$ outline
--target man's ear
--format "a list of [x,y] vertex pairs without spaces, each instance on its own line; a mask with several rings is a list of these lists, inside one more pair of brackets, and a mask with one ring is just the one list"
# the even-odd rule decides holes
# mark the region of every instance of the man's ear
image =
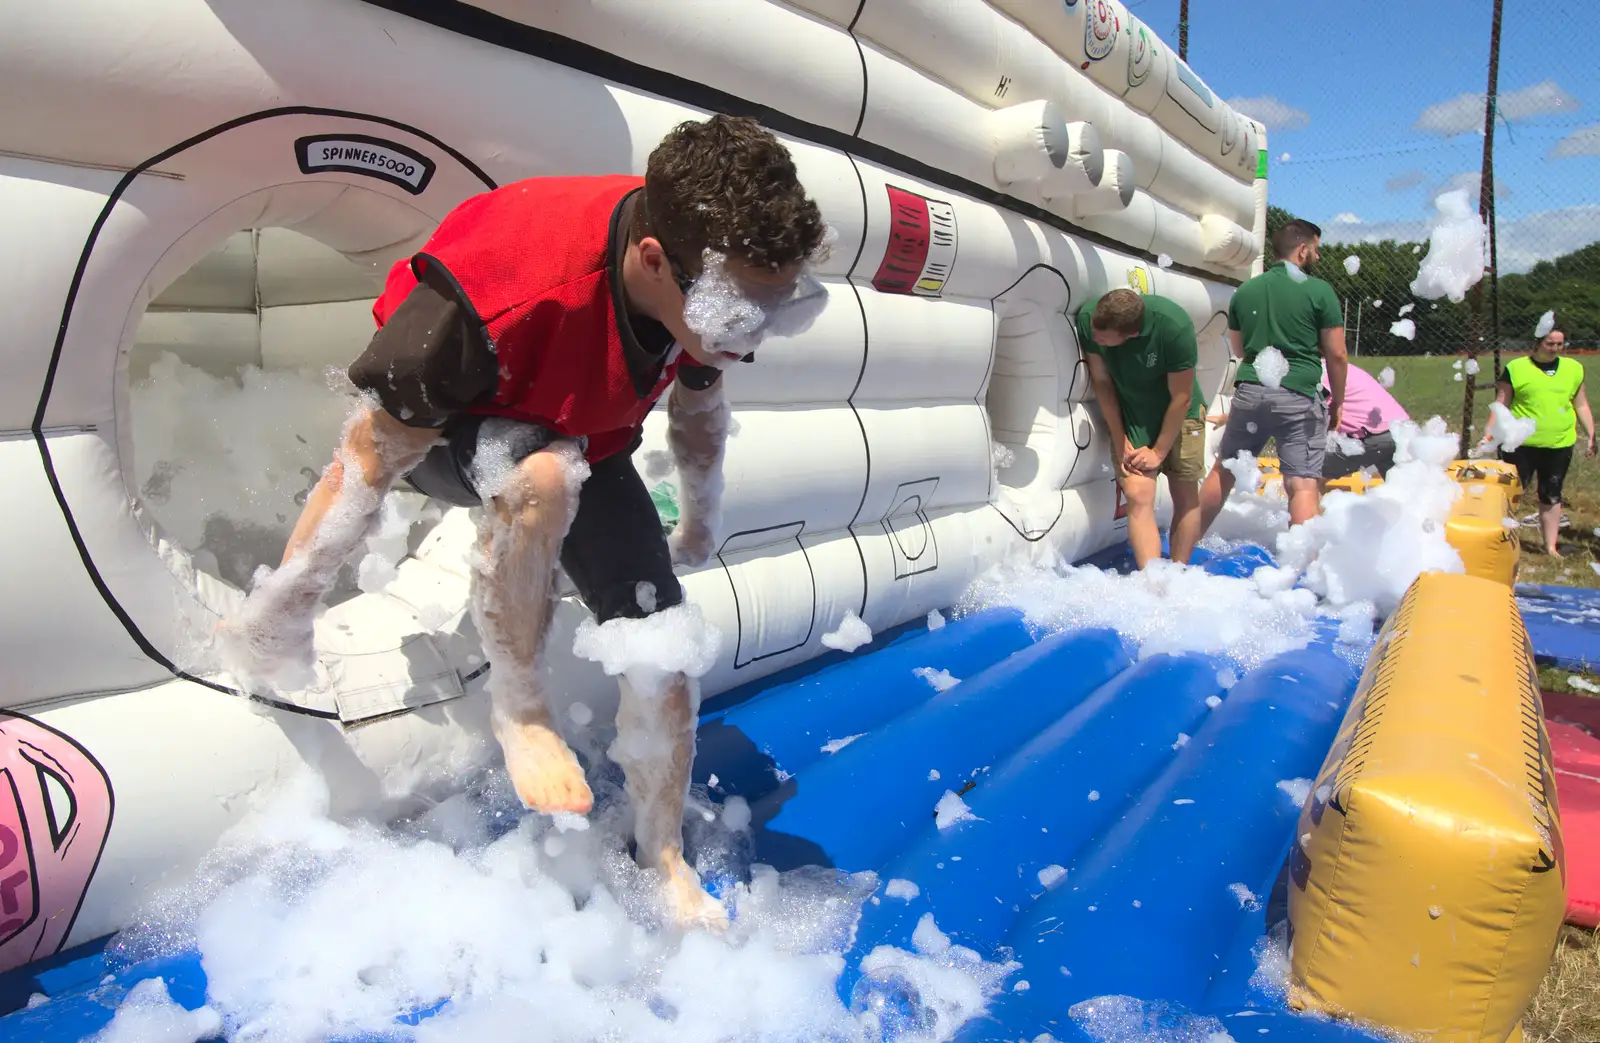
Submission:
[[645,236],[638,242],[639,257],[642,268],[656,278],[671,277],[670,263],[659,240],[651,236]]

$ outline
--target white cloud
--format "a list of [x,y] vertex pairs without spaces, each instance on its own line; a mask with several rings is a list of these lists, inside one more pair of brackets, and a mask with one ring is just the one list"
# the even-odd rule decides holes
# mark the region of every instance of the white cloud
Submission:
[[[1497,101],[1498,112],[1505,121],[1515,123],[1552,113],[1576,111],[1581,105],[1576,99],[1553,81],[1547,80],[1520,90],[1499,94]],[[1481,93],[1463,93],[1452,99],[1427,107],[1418,118],[1413,129],[1448,136],[1482,131],[1484,119],[1485,95]]]
[[1343,212],[1331,218],[1331,223],[1336,224],[1361,224],[1362,220],[1359,216],[1351,212]]
[[1385,183],[1385,190],[1391,193],[1397,193],[1405,191],[1423,184],[1427,181],[1427,174],[1417,169],[1403,172],[1388,179]]
[[[1525,272],[1539,261],[1551,259],[1600,241],[1600,204],[1585,204],[1556,210],[1533,213],[1514,219],[1498,219],[1498,255],[1501,275]],[[1429,234],[1428,220],[1349,223],[1341,223],[1336,219],[1325,226],[1324,241],[1330,243],[1358,243],[1388,240],[1422,242]]]
[[1550,158],[1568,158],[1582,156],[1600,156],[1600,123],[1570,133],[1559,141],[1550,151]]
[[1307,112],[1295,108],[1270,95],[1257,97],[1239,97],[1228,99],[1226,103],[1233,109],[1263,124],[1270,131],[1278,132],[1297,130],[1309,125],[1310,118]]

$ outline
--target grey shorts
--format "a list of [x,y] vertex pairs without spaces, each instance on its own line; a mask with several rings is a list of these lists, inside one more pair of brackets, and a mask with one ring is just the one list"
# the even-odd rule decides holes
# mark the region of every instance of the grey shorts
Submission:
[[1328,432],[1326,405],[1318,398],[1312,398],[1284,388],[1271,388],[1257,383],[1241,383],[1236,385],[1226,427],[1221,440],[1219,455],[1224,460],[1232,459],[1242,450],[1258,456],[1269,439],[1275,440],[1283,477],[1322,479]]
[[1331,480],[1355,474],[1369,466],[1376,468],[1382,477],[1393,467],[1396,447],[1392,434],[1387,431],[1369,435],[1361,439],[1362,451],[1356,454],[1347,454],[1338,449],[1327,450],[1322,477]]

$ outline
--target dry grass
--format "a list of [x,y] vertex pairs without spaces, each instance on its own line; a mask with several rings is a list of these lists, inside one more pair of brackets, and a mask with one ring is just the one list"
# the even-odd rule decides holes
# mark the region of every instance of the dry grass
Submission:
[[1600,1040],[1600,934],[1569,927],[1564,929],[1551,969],[1525,1014],[1524,1029],[1526,1043],[1595,1043]]

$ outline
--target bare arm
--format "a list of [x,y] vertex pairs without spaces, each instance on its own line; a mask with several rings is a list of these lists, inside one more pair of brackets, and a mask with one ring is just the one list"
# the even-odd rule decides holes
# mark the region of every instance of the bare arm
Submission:
[[1086,353],[1092,387],[1107,427],[1110,441],[1112,462],[1119,473],[1124,472],[1124,459],[1127,440],[1114,385],[1104,362],[1098,355]]
[[704,390],[695,390],[675,381],[668,399],[668,445],[678,473],[680,485],[680,518],[671,540],[675,564],[704,565],[714,550],[715,533],[721,522],[722,466],[732,416],[720,378]]
[[1164,460],[1180,436],[1183,422],[1190,408],[1195,378],[1193,368],[1168,374],[1170,402],[1164,414],[1160,432],[1153,446],[1153,450],[1159,460]]
[[1229,329],[1229,336],[1230,349],[1234,357],[1241,360],[1244,358],[1244,344],[1242,331],[1237,329]]
[[364,484],[382,498],[396,480],[416,466],[439,436],[437,429],[406,426],[380,407],[367,407],[358,412],[346,425],[340,450],[326,469],[308,497],[286,547],[283,559],[285,564],[299,552],[317,531],[345,485],[345,469],[348,462],[358,463]]
[[1580,385],[1574,399],[1577,414],[1585,429],[1587,440],[1587,453],[1590,457],[1596,454],[1596,435],[1593,417],[1584,386]]
[[1333,431],[1338,427],[1344,406],[1348,366],[1348,359],[1343,326],[1320,330],[1319,344],[1326,367],[1331,395],[1328,428]]

